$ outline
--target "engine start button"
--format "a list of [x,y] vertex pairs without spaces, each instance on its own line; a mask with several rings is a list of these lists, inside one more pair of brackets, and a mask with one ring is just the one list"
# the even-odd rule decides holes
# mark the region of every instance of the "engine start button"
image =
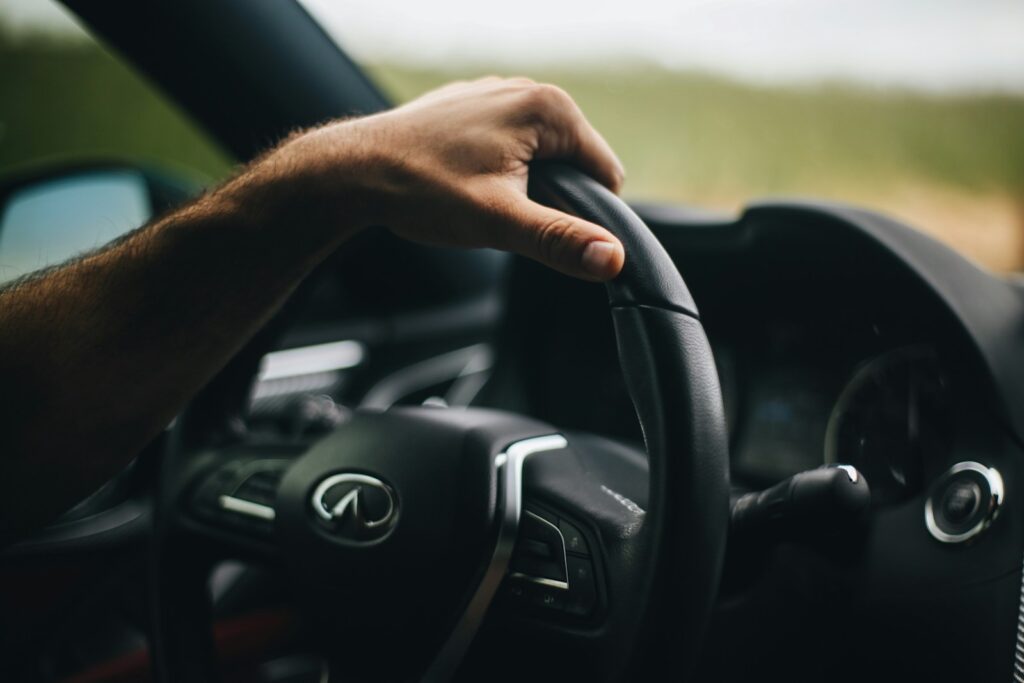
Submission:
[[959,480],[953,482],[947,489],[941,504],[941,511],[944,518],[953,524],[961,524],[973,518],[980,506],[983,494],[980,486],[975,481],[965,480]]
[[925,506],[925,517],[926,527],[933,537],[943,543],[957,543],[967,541],[981,532],[995,519],[1004,500],[1003,480],[998,471],[976,462],[962,462],[955,465],[942,475],[933,487]]

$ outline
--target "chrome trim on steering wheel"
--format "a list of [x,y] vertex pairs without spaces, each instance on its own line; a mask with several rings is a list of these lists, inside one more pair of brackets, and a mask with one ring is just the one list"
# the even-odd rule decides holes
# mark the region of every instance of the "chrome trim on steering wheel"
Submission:
[[440,683],[449,681],[453,678],[477,632],[500,584],[505,575],[516,539],[522,511],[522,471],[525,460],[536,453],[562,449],[568,446],[567,441],[560,433],[517,441],[507,447],[504,452],[496,456],[494,463],[499,472],[498,533],[496,544],[489,564],[477,588],[453,631],[422,678],[425,683]]
[[228,495],[221,495],[218,500],[220,507],[225,510],[271,522],[275,520],[276,516],[276,511],[273,507]]

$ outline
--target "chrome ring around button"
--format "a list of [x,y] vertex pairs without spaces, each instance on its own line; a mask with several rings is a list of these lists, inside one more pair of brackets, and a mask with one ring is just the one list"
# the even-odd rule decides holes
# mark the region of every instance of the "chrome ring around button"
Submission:
[[[986,529],[997,516],[1005,500],[1005,494],[1003,480],[998,470],[972,461],[959,462],[945,472],[936,483],[925,504],[925,524],[930,534],[937,540],[944,543],[960,543],[970,540]],[[936,501],[937,496],[945,493],[950,480],[965,472],[976,473],[986,485],[987,491],[982,491],[983,498],[987,497],[987,500],[980,501],[984,508],[977,522],[964,531],[953,533],[943,529],[937,520],[935,506],[943,501]]]

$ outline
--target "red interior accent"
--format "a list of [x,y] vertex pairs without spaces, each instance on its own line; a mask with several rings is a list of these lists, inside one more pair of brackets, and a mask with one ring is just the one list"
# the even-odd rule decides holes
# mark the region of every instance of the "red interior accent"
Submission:
[[[270,651],[287,644],[297,633],[297,621],[292,611],[283,608],[261,610],[230,618],[217,621],[212,629],[222,669],[228,679],[234,678],[240,668],[247,668],[263,660]],[[143,683],[152,681],[148,648],[141,648],[120,656],[96,664],[84,671],[63,679],[62,683]]]

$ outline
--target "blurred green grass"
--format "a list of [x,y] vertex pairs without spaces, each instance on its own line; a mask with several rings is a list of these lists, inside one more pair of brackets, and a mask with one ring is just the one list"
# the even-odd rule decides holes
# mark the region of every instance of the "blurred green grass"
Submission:
[[130,159],[178,169],[208,181],[226,175],[234,162],[167,100],[131,69],[94,43],[41,35],[12,37],[0,30],[0,174],[29,166],[73,160],[110,159]]
[[[1020,269],[1024,260],[1024,97],[1005,95],[935,95],[830,84],[802,87],[761,87],[704,74],[669,71],[638,63],[603,70],[595,67],[531,69],[525,75],[558,84],[571,93],[620,155],[627,169],[627,197],[661,199],[732,209],[764,195],[814,196],[866,203],[921,226],[996,269]],[[15,39],[0,29],[0,172],[42,161],[110,157],[135,159],[191,171],[208,181],[225,176],[234,162],[130,69],[92,42],[20,35]],[[482,75],[494,69],[468,65],[448,70],[373,63],[367,69],[397,103],[451,80]]]
[[[933,235],[990,268],[1003,271],[1024,270],[1024,97],[1001,94],[933,94],[830,83],[801,87],[762,87],[699,73],[675,72],[637,63],[606,69],[532,69],[522,74],[566,88],[621,157],[627,170],[626,197],[678,201],[734,211],[758,198],[785,196],[811,197],[861,204],[889,214]],[[369,65],[370,74],[399,102],[450,80],[479,77],[492,71],[484,67],[437,70],[390,64]]]
[[[903,180],[947,184],[967,191],[1024,191],[1024,98],[994,95],[938,96],[828,84],[812,87],[758,87],[695,73],[673,72],[648,66],[637,65],[605,71],[533,70],[524,75],[560,85],[576,99],[588,117],[616,149],[627,168],[629,192],[635,196],[699,200],[704,197],[732,197],[764,194],[834,192],[851,189],[877,191]],[[417,69],[393,65],[373,65],[370,72],[400,102],[452,79],[472,78],[489,72],[484,67],[445,71]]]

